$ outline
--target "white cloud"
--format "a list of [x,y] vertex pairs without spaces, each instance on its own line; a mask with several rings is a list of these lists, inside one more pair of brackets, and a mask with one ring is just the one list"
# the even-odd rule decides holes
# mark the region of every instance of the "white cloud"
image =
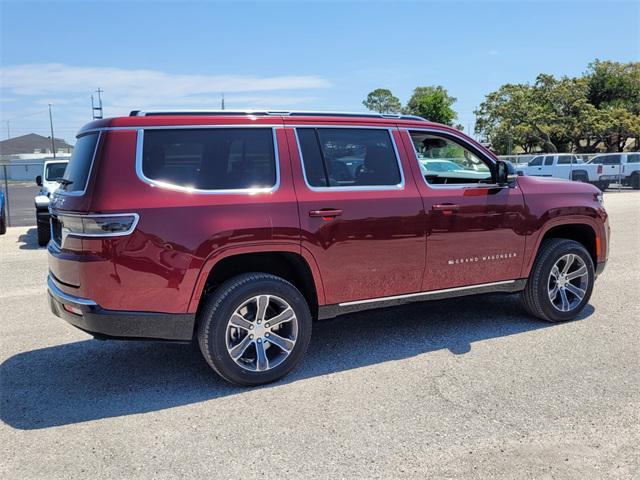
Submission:
[[329,86],[329,81],[313,75],[301,76],[276,76],[268,77],[229,75],[172,74],[155,70],[131,70],[107,67],[78,67],[59,64],[28,64],[3,67],[0,71],[2,82],[2,88],[15,95],[26,95],[31,96],[69,93],[90,92],[98,86],[115,95],[173,97],[208,94],[223,92],[257,92],[287,90],[316,89]]
[[[313,94],[331,85],[326,79],[313,75],[257,76],[222,74],[218,75],[176,74],[155,70],[102,67],[80,67],[54,63],[4,66],[0,70],[0,120],[10,119],[13,133],[20,134],[33,131],[41,133],[48,131],[48,115],[44,113],[47,103],[53,104],[53,113],[56,130],[62,131],[65,137],[72,137],[74,132],[91,118],[90,96],[98,86],[103,90],[104,114],[108,117],[124,115],[135,109],[191,108],[195,109],[220,108],[221,92],[225,95],[226,108],[292,108],[317,102],[319,98]],[[33,110],[35,114],[25,113]]]

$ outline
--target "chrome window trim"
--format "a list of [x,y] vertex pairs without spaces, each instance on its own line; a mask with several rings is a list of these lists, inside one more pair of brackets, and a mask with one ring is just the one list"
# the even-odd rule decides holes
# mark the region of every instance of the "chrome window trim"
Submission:
[[457,287],[421,292],[391,296],[374,298],[340,303],[338,305],[341,307],[364,304],[377,302],[381,302],[400,299],[432,295],[458,291],[462,291],[477,288],[493,286],[511,284],[516,282],[516,280],[508,280],[506,281],[502,281]]
[[[421,176],[425,185],[429,188],[437,190],[441,190],[467,188],[476,188],[489,189],[506,188],[504,185],[480,183],[462,183],[447,185],[431,185],[422,174]],[[447,132],[443,135],[442,131],[436,129],[426,128],[408,128],[404,127],[400,130],[404,130],[411,139],[411,131],[419,131],[424,132],[438,136],[439,135],[444,137],[451,136],[462,142],[463,146],[468,143],[465,138],[455,133]],[[414,153],[415,161],[419,162],[418,157],[418,153],[412,140],[411,142],[412,149]],[[495,166],[496,162],[491,158],[483,154],[483,158],[487,159]]]
[[[274,185],[270,187],[258,188],[228,189],[197,189],[151,179],[145,176],[142,169],[144,137],[144,130],[152,128],[137,128],[136,153],[135,167],[138,178],[145,183],[153,187],[157,187],[180,192],[198,194],[236,194],[253,195],[263,193],[274,193],[279,189],[281,180],[280,171],[280,160],[278,148],[278,143],[276,131],[283,128],[282,126],[244,125],[220,125],[215,128],[224,128],[228,129],[243,128],[252,128],[259,127],[272,130],[276,179]],[[176,130],[182,130],[186,127],[177,126],[173,126],[169,129]],[[205,128],[213,128],[211,127],[202,127]]]
[[[287,125],[287,128],[293,128],[302,171],[305,184],[309,190],[316,192],[353,191],[380,191],[403,190],[405,186],[405,178],[399,154],[393,134],[394,128],[386,127],[382,126],[378,127],[373,126],[361,127],[352,125],[346,126],[318,125],[311,124],[307,125]],[[300,128],[328,128],[369,129],[386,130],[390,138],[400,175],[400,183],[393,185],[351,186],[316,187],[310,185],[307,176],[297,130]]]
[[[98,137],[91,160],[91,162],[85,183],[84,187],[82,191],[66,191],[65,189],[57,188],[54,193],[57,195],[66,196],[81,196],[85,195],[88,185],[92,175],[97,153],[101,143],[103,136],[102,131],[89,131],[87,132],[82,132],[76,136],[76,139],[86,136],[91,134],[98,133]],[[67,163],[70,163],[71,158],[70,157]]]

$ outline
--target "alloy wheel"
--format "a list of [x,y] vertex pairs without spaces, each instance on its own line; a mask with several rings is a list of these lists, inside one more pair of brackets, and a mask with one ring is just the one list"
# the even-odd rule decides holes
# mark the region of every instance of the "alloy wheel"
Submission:
[[298,334],[298,322],[294,310],[285,300],[277,296],[264,294],[252,297],[237,308],[228,321],[226,332],[226,345],[228,353],[235,363],[244,369],[251,371],[263,372],[277,367],[288,357],[295,346]]
[[587,266],[582,258],[575,254],[565,254],[556,261],[551,270],[548,282],[548,292],[549,298],[553,306],[558,310],[564,312],[568,312],[573,310],[582,302],[587,290],[589,279]]

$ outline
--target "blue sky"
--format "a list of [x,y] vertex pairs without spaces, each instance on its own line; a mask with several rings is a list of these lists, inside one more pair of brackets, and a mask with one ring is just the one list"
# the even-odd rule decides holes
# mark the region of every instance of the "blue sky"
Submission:
[[0,1],[1,31],[0,139],[7,138],[7,119],[14,137],[32,131],[48,135],[47,103],[53,103],[55,135],[71,141],[79,127],[91,119],[89,95],[98,86],[104,90],[105,115],[116,116],[138,108],[219,108],[220,92],[225,92],[227,108],[278,108],[362,111],[365,94],[377,87],[390,88],[404,103],[417,85],[443,85],[458,100],[454,107],[466,131],[473,122],[473,111],[486,94],[507,82],[531,82],[539,72],[573,76],[582,73],[594,58],[624,61],[640,61],[640,2],[578,1],[544,3],[528,1],[477,2],[329,2],[174,2],[58,2]]

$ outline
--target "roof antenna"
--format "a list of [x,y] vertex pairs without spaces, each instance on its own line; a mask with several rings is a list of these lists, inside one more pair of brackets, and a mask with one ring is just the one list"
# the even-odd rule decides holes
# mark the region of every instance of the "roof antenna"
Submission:
[[224,93],[222,93],[221,96],[221,110],[225,110],[225,102]]

